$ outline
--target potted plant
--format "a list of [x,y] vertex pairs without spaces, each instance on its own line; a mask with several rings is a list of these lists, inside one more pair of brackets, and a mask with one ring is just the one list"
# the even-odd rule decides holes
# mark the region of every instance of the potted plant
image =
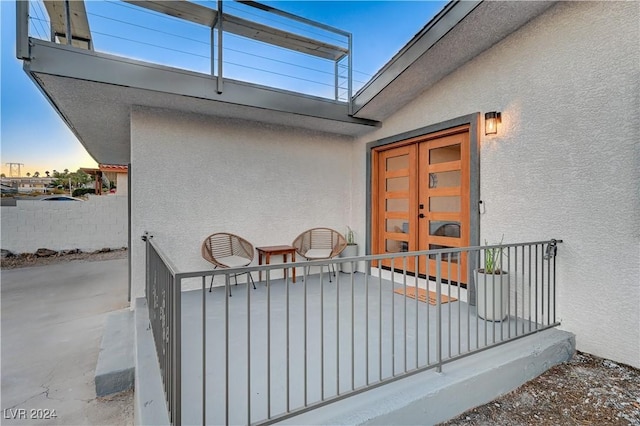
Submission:
[[[355,244],[355,238],[353,230],[347,225],[347,231],[345,234],[345,238],[347,242],[347,246],[340,255],[340,257],[354,257],[358,255],[358,247],[356,242]],[[341,271],[347,273],[351,273],[355,265],[351,262],[341,263]]]
[[[507,316],[507,312],[509,293],[509,277],[508,272],[502,269],[504,255],[504,248],[500,247],[488,248],[484,250],[484,267],[475,270],[475,275],[476,293],[477,299],[476,304],[479,317],[491,321],[503,321]],[[503,243],[503,237],[499,244]],[[484,245],[488,245],[486,239]]]

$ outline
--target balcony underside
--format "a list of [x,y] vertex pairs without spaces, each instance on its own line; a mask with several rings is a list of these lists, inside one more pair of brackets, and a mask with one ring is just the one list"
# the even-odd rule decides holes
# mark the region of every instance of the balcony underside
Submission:
[[141,107],[169,109],[184,112],[254,121],[350,136],[363,134],[377,127],[379,122],[349,117],[348,104],[242,82],[225,80],[222,93],[218,93],[215,79],[208,75],[177,69],[32,39],[30,55],[32,59],[24,64],[25,71],[30,75],[91,155],[100,163],[125,164],[130,163],[130,112],[132,108]]

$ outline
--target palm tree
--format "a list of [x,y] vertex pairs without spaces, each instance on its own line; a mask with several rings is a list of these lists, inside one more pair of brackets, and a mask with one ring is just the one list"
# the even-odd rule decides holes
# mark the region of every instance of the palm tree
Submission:
[[36,171],[33,176],[37,178],[40,176],[40,172],[38,171]]
[[27,172],[26,175],[28,177],[32,176],[31,175],[31,173]]
[[46,177],[50,177],[50,172],[49,171],[45,171]]

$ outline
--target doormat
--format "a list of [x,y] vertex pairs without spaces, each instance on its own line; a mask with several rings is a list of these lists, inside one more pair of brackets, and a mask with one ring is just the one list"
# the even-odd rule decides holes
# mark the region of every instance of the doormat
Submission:
[[[422,302],[427,302],[427,290],[418,287],[418,300]],[[429,299],[428,301],[430,305],[437,305],[436,300],[437,294],[433,291],[428,291],[429,295],[428,294]],[[415,287],[406,286],[406,296],[415,299]],[[457,299],[453,297],[449,298],[448,296],[441,294],[441,303],[445,303],[457,301]],[[405,290],[403,288],[399,288],[394,290],[394,292],[400,295],[404,295]]]

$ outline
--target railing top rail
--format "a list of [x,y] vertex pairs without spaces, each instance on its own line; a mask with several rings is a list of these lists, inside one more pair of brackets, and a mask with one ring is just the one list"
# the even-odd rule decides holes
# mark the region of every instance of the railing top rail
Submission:
[[[316,266],[339,263],[382,260],[386,259],[455,253],[475,251],[498,248],[505,248],[548,244],[553,243],[563,243],[562,239],[551,239],[551,240],[504,244],[489,245],[427,250],[407,252],[390,253],[328,259],[322,260],[287,262],[287,268],[294,267]],[[180,279],[207,276],[214,276],[228,274],[235,274],[282,269],[282,264],[260,265],[212,270],[212,269],[178,272],[177,268],[170,263],[166,262],[173,274]],[[164,261],[169,258],[160,251],[157,251]],[[156,244],[151,240],[154,247],[158,250]]]
[[172,275],[175,276],[179,275],[178,269],[166,254],[155,242],[152,235],[145,234],[145,236],[143,236],[143,240],[148,242],[154,249],[163,262],[169,270]]

